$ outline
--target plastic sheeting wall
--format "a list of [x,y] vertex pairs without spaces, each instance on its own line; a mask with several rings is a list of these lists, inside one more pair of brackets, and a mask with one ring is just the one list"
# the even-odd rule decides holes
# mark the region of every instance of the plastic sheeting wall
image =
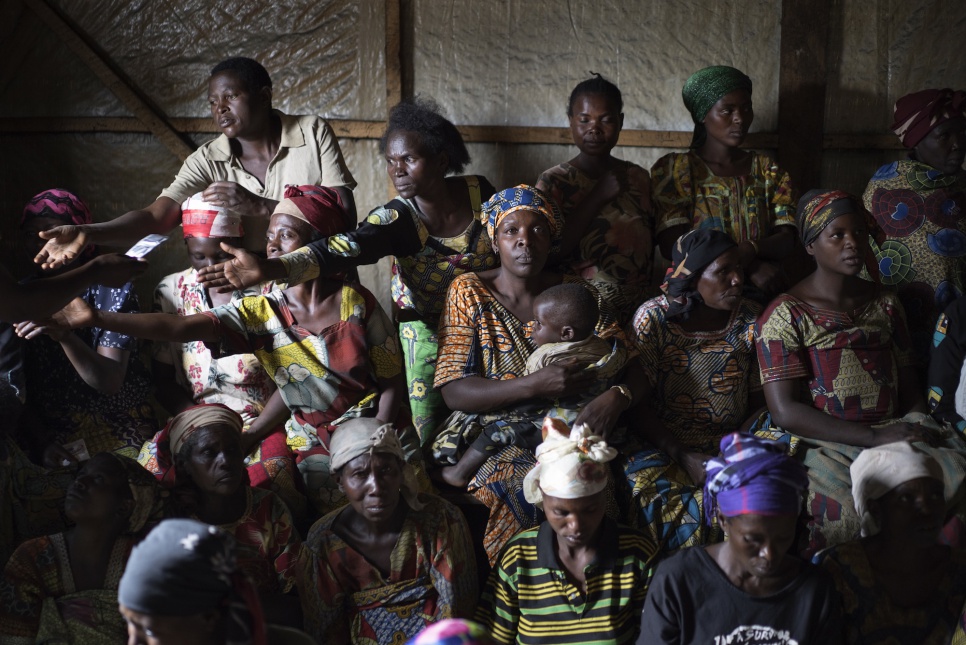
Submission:
[[[625,129],[689,130],[692,124],[679,95],[685,77],[702,66],[724,62],[743,69],[755,81],[756,131],[775,131],[777,124],[781,3],[774,0],[590,1],[535,0],[403,0],[404,57],[412,91],[436,99],[456,124],[564,126],[567,97],[574,84],[596,70],[618,84],[624,93]],[[386,113],[383,0],[295,0],[283,3],[235,0],[166,2],[93,0],[83,3],[53,0],[170,117],[205,117],[206,78],[211,65],[229,56],[248,55],[262,61],[273,76],[276,107],[291,113],[315,113],[331,118],[382,120]],[[837,0],[833,1],[826,131],[884,132],[890,122],[892,101],[902,93],[929,86],[966,86],[962,33],[966,33],[966,4],[959,0]],[[17,222],[23,203],[41,189],[61,185],[85,196],[100,221],[150,203],[175,174],[180,162],[149,134],[87,134],[0,135],[4,166],[0,181],[4,258],[15,248]],[[0,4],[0,117],[130,116],[129,112],[20,0],[6,0]],[[486,175],[497,187],[533,181],[542,170],[574,156],[570,146],[473,143],[469,147],[474,160],[467,171]],[[360,214],[387,200],[387,183],[375,140],[341,140],[349,167],[360,183],[355,195]],[[823,182],[860,192],[874,169],[896,152],[825,152]],[[159,277],[186,265],[180,241],[174,240],[152,258],[152,274],[141,282],[145,296]],[[648,168],[666,149],[623,147],[614,153]],[[386,262],[363,273],[364,281],[388,303]]]
[[[213,3],[209,1],[149,2],[55,0],[52,4],[69,16],[144,93],[169,117],[207,117],[207,78],[214,63],[237,54],[254,57],[265,65],[273,79],[275,107],[289,113],[378,121],[386,117],[383,2],[289,2],[284,6],[258,1]],[[9,261],[17,252],[19,214],[25,202],[42,189],[58,186],[74,190],[87,201],[98,221],[150,204],[175,176],[181,161],[148,134],[95,133],[91,134],[0,135],[4,167],[0,177],[0,202],[4,255]],[[3,0],[0,11],[0,117],[132,116],[130,112],[103,84],[20,0]],[[359,184],[356,195],[360,212],[386,200],[386,184],[374,140],[341,140],[344,155]],[[152,288],[163,275],[188,266],[177,231],[163,249],[152,254],[150,274],[138,283],[143,306],[149,306]],[[369,285],[382,287],[387,281],[373,269],[364,274]],[[196,144],[215,136],[199,135]]]
[[[887,133],[893,120],[893,110],[896,99],[911,92],[932,87],[966,88],[966,49],[962,46],[966,32],[966,4],[960,0],[920,0],[916,2],[903,2],[899,0],[834,0],[829,48],[829,78],[826,100],[826,132]],[[825,186],[839,186],[861,194],[872,174],[884,163],[906,157],[902,150],[887,151],[826,151],[823,159],[822,178]]]

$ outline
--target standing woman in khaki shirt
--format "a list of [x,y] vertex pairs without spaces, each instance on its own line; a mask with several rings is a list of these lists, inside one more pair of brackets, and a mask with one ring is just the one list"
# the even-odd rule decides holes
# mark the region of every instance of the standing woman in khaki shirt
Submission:
[[265,68],[252,59],[239,57],[226,60],[215,66],[208,81],[208,101],[213,121],[223,134],[203,145],[186,159],[172,184],[148,207],[123,214],[112,221],[83,226],[63,226],[52,229],[43,235],[49,241],[35,259],[47,268],[56,268],[73,258],[88,244],[130,244],[150,233],[167,233],[181,223],[181,203],[188,197],[202,190],[204,200],[229,209],[244,217],[247,247],[262,251],[269,217],[283,195],[285,185],[323,185],[336,188],[354,222],[355,207],[351,192],[356,184],[344,161],[337,139],[327,123],[317,116],[290,116],[272,109],[272,82]]

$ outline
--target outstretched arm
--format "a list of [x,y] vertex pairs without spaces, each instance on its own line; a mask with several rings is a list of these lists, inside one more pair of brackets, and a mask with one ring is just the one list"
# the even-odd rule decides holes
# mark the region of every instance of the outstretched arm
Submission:
[[77,373],[88,386],[105,395],[112,395],[117,393],[123,385],[131,352],[123,348],[101,345],[93,347],[84,342],[80,337],[72,333],[69,327],[59,324],[53,319],[42,321],[29,321],[13,325],[18,335],[28,340],[44,334],[59,343],[69,361]]
[[91,244],[131,244],[149,234],[166,234],[181,222],[181,205],[167,197],[161,197],[146,208],[128,212],[110,221],[94,224],[77,226],[73,225],[55,227],[40,233],[40,237],[48,241],[34,260],[46,269],[54,269],[65,265],[78,256],[85,246]]
[[118,254],[101,255],[80,267],[60,275],[37,280],[25,285],[18,284],[6,271],[0,268],[0,320],[11,322],[48,318],[92,284],[103,284],[107,286],[119,287],[145,271],[148,265],[144,262]]
[[163,341],[184,343],[197,340],[214,343],[220,339],[214,321],[203,313],[186,316],[162,313],[120,313],[100,311],[92,308],[82,299],[78,298],[53,316],[56,321],[73,329],[94,326],[135,337]]
[[216,288],[221,292],[250,287],[269,280],[284,281],[291,285],[299,284],[316,277],[350,270],[360,266],[372,264],[389,255],[402,257],[414,254],[423,247],[412,215],[407,209],[401,212],[394,209],[381,208],[375,210],[354,230],[315,241],[307,246],[277,258],[264,259],[245,251],[222,245],[223,250],[233,255],[234,259],[222,264],[204,268],[199,271],[199,282],[210,288]]

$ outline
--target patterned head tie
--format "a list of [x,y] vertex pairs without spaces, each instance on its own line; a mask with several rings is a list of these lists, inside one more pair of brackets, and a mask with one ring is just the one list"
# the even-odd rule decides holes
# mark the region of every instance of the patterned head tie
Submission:
[[156,443],[158,472],[157,477],[164,487],[174,486],[177,481],[174,457],[180,452],[190,437],[202,428],[219,425],[226,425],[241,434],[244,424],[240,415],[223,404],[200,404],[187,409],[172,418],[158,436]]
[[905,95],[896,101],[894,111],[894,122],[890,127],[906,148],[913,148],[933,129],[949,120],[966,117],[966,92],[961,90],[955,91],[949,88],[928,89]]
[[495,193],[482,207],[481,218],[491,240],[495,239],[495,233],[500,223],[507,215],[520,210],[530,210],[544,215],[550,229],[552,247],[556,247],[559,242],[563,227],[563,217],[559,209],[552,199],[533,186],[525,185],[519,185],[513,188],[508,188]]
[[93,224],[92,215],[85,202],[71,192],[61,189],[52,189],[41,192],[33,197],[24,208],[21,221],[21,226],[34,217],[54,218],[67,225],[82,225]]
[[295,186],[290,185],[285,188],[284,199],[279,202],[273,213],[286,214],[306,222],[324,238],[349,231],[354,222],[350,224],[348,215],[337,190],[329,187],[310,185]]
[[682,95],[685,106],[689,110],[695,125],[690,149],[699,148],[706,142],[707,134],[703,121],[710,110],[722,97],[736,90],[743,89],[752,94],[752,81],[748,76],[733,67],[718,65],[704,68],[691,75],[686,81],[682,90]]
[[189,616],[213,610],[222,610],[225,615],[226,643],[260,645],[265,643],[265,629],[260,602],[254,584],[237,568],[234,536],[218,528],[190,519],[169,519],[162,522],[132,551],[118,588],[118,602],[129,609],[146,615]]
[[713,263],[717,258],[738,245],[728,235],[715,229],[699,228],[688,232],[678,238],[672,250],[671,266],[667,272],[664,283],[661,288],[668,298],[668,317],[680,317],[686,319],[695,306],[702,301],[696,286],[698,279],[706,267]]
[[869,502],[880,498],[903,483],[920,478],[932,478],[944,483],[944,475],[940,464],[932,457],[907,442],[897,442],[863,450],[850,466],[854,504],[861,521],[861,535],[865,537],[877,534],[880,529],[875,519],[869,511]]
[[[881,245],[885,240],[884,233],[864,206],[860,199],[855,196],[840,190],[813,189],[799,199],[796,222],[803,245],[807,246],[816,240],[824,229],[838,217],[851,213],[863,215],[870,238]],[[864,261],[870,276],[877,283],[881,277],[874,252],[870,246]]]
[[590,496],[601,491],[606,487],[608,470],[605,464],[616,457],[617,451],[599,436],[593,434],[585,424],[578,424],[571,431],[561,419],[546,417],[542,426],[543,441],[536,449],[537,464],[525,477],[523,487],[526,500],[532,504],[542,507],[544,494],[565,499],[576,499]]
[[[57,220],[65,225],[88,225],[93,223],[92,214],[85,202],[73,193],[63,189],[50,189],[37,194],[24,207],[21,220],[21,227],[34,218],[51,218]],[[94,245],[88,245],[81,252],[78,259],[83,263],[92,258],[97,253]]]
[[808,488],[808,480],[804,466],[785,452],[785,445],[775,441],[763,440],[747,434],[731,433],[722,438],[720,444],[721,456],[710,459],[706,466],[707,476],[705,486],[705,511],[707,522],[711,523],[717,508],[725,518],[749,514],[774,516],[779,515],[797,515],[801,509],[803,492]]
[[203,193],[199,192],[185,200],[182,205],[182,225],[184,238],[238,238],[244,235],[241,217],[222,206],[215,205],[207,202],[202,198]]
[[403,475],[402,496],[412,510],[421,510],[424,506],[418,499],[418,486],[413,467],[406,462],[405,454],[397,433],[392,424],[382,424],[374,418],[360,417],[350,419],[335,429],[330,440],[330,467],[333,472],[338,471],[357,457],[379,453],[392,455],[399,460]]

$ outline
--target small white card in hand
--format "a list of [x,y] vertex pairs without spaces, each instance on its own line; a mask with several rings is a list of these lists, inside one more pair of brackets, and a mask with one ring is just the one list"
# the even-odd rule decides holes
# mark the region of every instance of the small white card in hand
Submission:
[[87,448],[86,443],[82,438],[63,445],[63,448],[69,453],[78,461],[85,461],[90,459],[90,455]]
[[127,256],[138,259],[145,257],[158,246],[167,240],[168,236],[156,234],[150,234],[140,240],[125,253]]

